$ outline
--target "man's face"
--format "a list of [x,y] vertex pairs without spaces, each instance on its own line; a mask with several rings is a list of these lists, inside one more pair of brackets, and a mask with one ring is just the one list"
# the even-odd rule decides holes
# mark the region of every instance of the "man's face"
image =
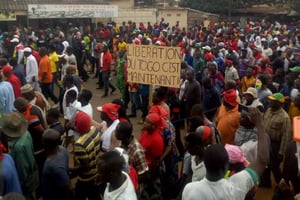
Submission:
[[270,104],[269,103],[270,108],[275,109],[275,110],[279,109],[282,105],[279,101],[275,100],[269,100]]

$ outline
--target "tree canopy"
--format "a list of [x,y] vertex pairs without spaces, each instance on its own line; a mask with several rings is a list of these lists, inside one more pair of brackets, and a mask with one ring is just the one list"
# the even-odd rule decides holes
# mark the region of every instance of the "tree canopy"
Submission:
[[299,13],[300,13],[300,1],[298,0],[181,0],[180,5],[180,6],[185,7],[193,8],[194,9],[209,12],[221,14],[227,14],[235,9],[239,8],[243,8],[250,7],[254,5],[266,4],[276,6],[280,6],[278,7],[285,5],[289,6],[293,9]]

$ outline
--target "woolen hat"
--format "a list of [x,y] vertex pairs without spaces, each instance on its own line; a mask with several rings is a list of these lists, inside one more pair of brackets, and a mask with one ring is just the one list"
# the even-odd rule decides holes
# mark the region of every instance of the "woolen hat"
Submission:
[[78,112],[77,112],[75,117],[74,124],[77,129],[78,133],[83,134],[83,133],[87,133],[90,129],[91,127],[91,123],[92,121],[89,115],[84,112],[80,111]]
[[0,127],[3,132],[9,137],[13,138],[17,138],[21,136],[27,131],[28,125],[27,121],[24,116],[20,113],[16,112],[10,112],[3,116],[0,121]]
[[33,91],[33,87],[29,84],[25,84],[25,85],[21,87],[21,93],[23,94]]

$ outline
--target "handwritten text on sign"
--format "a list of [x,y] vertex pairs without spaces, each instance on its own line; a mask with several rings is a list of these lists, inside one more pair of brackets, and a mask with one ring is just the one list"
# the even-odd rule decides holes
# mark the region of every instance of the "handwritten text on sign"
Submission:
[[129,44],[127,47],[128,73],[128,82],[139,83],[162,86],[171,87],[180,87],[180,68],[181,64],[180,47],[151,46],[153,45],[133,45]]

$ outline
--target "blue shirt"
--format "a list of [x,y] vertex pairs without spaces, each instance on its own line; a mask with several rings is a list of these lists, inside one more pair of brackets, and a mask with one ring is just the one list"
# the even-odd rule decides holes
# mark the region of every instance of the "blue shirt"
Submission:
[[2,169],[4,184],[4,189],[3,193],[5,196],[5,194],[13,192],[22,194],[21,186],[20,185],[18,176],[15,165],[14,161],[10,155],[8,154],[4,154],[4,157],[2,161]]
[[5,114],[13,111],[14,107],[14,103],[15,99],[14,93],[12,85],[8,82],[7,81],[4,81],[0,82],[0,108],[2,108],[2,114]]
[[25,74],[24,67],[23,65],[19,64],[17,64],[13,69],[13,73],[18,77],[20,81],[22,86],[26,84]]
[[68,154],[67,150],[63,147],[61,146],[59,147],[60,151],[56,155],[46,160],[44,166],[42,176],[43,199],[44,200],[59,200],[63,198],[62,194],[65,187],[67,187],[70,183],[69,173],[68,168]]

